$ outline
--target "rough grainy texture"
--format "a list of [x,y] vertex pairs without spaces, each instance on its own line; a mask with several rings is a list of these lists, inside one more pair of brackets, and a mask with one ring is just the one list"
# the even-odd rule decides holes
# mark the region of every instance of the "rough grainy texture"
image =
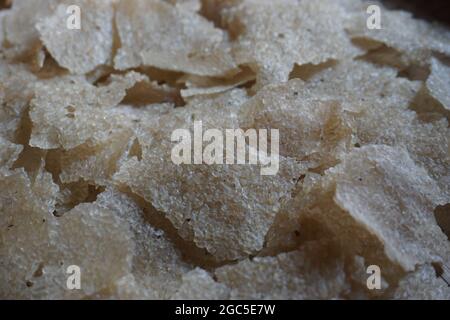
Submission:
[[[0,299],[450,299],[450,81],[450,30],[445,26],[416,19],[408,12],[389,10],[381,5],[381,30],[367,29],[367,1],[357,0],[17,0],[0,2]],[[226,129],[241,129],[250,136],[234,143],[235,151],[260,156],[264,141],[251,145],[251,129],[268,132],[267,147],[278,146],[270,130],[279,129],[278,168],[273,175],[261,174],[268,164],[224,164],[192,163],[196,150],[219,161],[227,159],[225,150],[210,148],[223,137],[226,146]],[[68,5],[78,5],[81,11],[81,30],[67,29]],[[379,266],[379,289],[368,288],[368,267]],[[196,139],[201,122],[201,132],[215,135],[202,137],[195,143],[177,140],[176,130],[185,128],[185,135]],[[80,268],[80,289],[70,291],[77,274],[70,266]],[[172,156],[185,156],[191,163],[177,164]]]
[[229,289],[226,285],[221,283],[217,283],[207,272],[201,269],[197,268],[183,275],[182,284],[177,291],[171,298],[180,300],[184,299],[205,300],[216,299],[221,300],[229,298]]
[[440,102],[445,109],[450,110],[450,95],[449,91],[450,85],[450,67],[442,63],[437,59],[431,59],[431,74],[426,83],[428,89],[433,97]]
[[450,55],[450,34],[449,30],[441,26],[433,26],[425,21],[413,19],[411,13],[402,11],[391,11],[385,10],[382,15],[383,23],[382,29],[378,30],[377,29],[371,30],[367,28],[367,16],[364,11],[359,10],[354,12],[352,19],[349,19],[347,27],[352,38],[364,38],[376,41],[398,50],[402,54],[403,58],[412,63],[422,64],[427,62],[434,52]]
[[43,43],[54,59],[63,67],[69,69],[72,73],[79,74],[83,74],[93,70],[98,66],[110,62],[113,46],[113,19],[114,13],[112,5],[112,1],[106,1],[102,0],[98,1],[79,0],[70,2],[71,5],[77,5],[84,8],[83,19],[80,27],[80,31],[66,28],[67,21],[67,5],[61,4],[58,6],[53,14],[39,21],[36,25]]
[[238,63],[254,65],[258,72],[259,84],[262,85],[273,82],[286,81],[295,63],[302,65],[308,63],[319,64],[331,59],[338,59],[355,56],[359,51],[352,46],[344,31],[344,23],[345,11],[336,1],[324,0],[308,0],[304,1],[288,0],[273,1],[269,0],[246,0],[235,7],[230,8],[226,15],[229,26],[237,39],[233,47],[234,54]]
[[236,299],[327,299],[338,298],[348,285],[344,269],[344,262],[333,249],[330,245],[318,243],[308,243],[297,251],[282,253],[275,257],[264,257],[241,261],[235,265],[224,266],[216,270],[216,274],[220,282],[223,282],[231,288],[231,298]]
[[[49,81],[49,83],[41,83],[35,86],[35,98],[31,101],[30,118],[34,124],[30,141],[31,146],[47,149],[57,148],[70,149],[78,146],[90,139],[100,141],[105,139],[114,130],[119,130],[125,123],[133,121],[126,114],[126,109],[116,107],[126,95],[126,89],[130,88],[137,82],[146,78],[134,72],[130,72],[125,76],[113,76],[110,84],[100,87],[95,87],[82,78],[71,77]],[[122,116],[125,121],[119,121]]]
[[238,128],[237,123],[239,107],[245,99],[244,92],[237,89],[215,99],[192,101],[182,109],[178,109],[157,119],[161,126],[155,132],[153,123],[143,123],[137,132],[142,151],[142,159],[132,158],[124,163],[115,177],[118,182],[128,185],[136,193],[150,202],[157,209],[163,212],[185,238],[192,240],[201,248],[205,248],[217,258],[232,260],[256,253],[263,247],[264,237],[279,207],[281,200],[288,195],[295,184],[295,179],[303,173],[303,167],[291,160],[282,158],[280,165],[280,174],[276,176],[261,176],[259,166],[235,165],[185,165],[181,166],[171,163],[171,149],[174,144],[171,140],[171,134],[177,127],[192,130],[194,121],[202,121],[203,128]]
[[230,50],[226,35],[222,30],[215,28],[212,23],[191,10],[183,10],[183,6],[172,6],[158,0],[133,0],[129,1],[121,1],[118,8],[116,21],[122,46],[119,50],[115,59],[115,65],[119,70],[138,66],[142,64],[175,71],[182,71],[193,74],[217,76],[232,71],[236,66],[230,54]]
[[36,52],[42,45],[39,40],[39,34],[36,27],[36,23],[41,19],[51,14],[58,4],[58,0],[38,0],[34,1],[22,0],[14,0],[11,10],[5,11],[3,20],[5,41],[13,46],[4,51],[12,55],[25,55],[29,52]]
[[430,265],[419,266],[417,270],[400,281],[399,285],[394,294],[394,298],[398,299],[421,300],[431,300],[435,299],[440,300],[450,300],[450,293],[448,287],[445,282],[439,281],[436,277],[436,270]]

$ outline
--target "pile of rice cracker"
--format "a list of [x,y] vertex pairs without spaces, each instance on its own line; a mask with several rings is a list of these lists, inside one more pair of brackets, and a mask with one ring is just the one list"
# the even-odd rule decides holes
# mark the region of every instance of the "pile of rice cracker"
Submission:
[[[381,8],[382,30],[367,28],[367,2],[354,0],[5,0],[0,3],[0,235],[0,298],[15,299],[450,299],[450,289],[444,279],[450,260],[450,29],[414,18],[410,13]],[[204,128],[278,129],[280,133],[280,169],[276,175],[262,176],[258,165],[175,165],[171,160],[171,133],[178,128],[192,128],[194,121],[202,121]],[[76,291],[67,289],[67,267],[75,265],[81,270],[81,287]],[[375,265],[381,269],[381,287],[372,291],[367,285],[369,266]],[[81,29],[67,28],[69,5],[81,8]]]

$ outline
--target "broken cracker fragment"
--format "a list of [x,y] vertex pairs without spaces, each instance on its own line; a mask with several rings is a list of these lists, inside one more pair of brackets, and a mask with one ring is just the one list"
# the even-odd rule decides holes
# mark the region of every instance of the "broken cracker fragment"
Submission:
[[116,22],[120,37],[121,45],[115,58],[115,67],[121,70],[141,66],[150,66],[175,71],[180,71],[205,76],[220,76],[235,72],[238,68],[231,57],[229,45],[226,35],[222,30],[214,28],[213,24],[195,12],[157,0],[128,0],[119,2],[116,15]]
[[[386,267],[385,271],[397,265],[406,271],[414,270],[416,265],[425,263],[440,262],[448,256],[450,249],[445,236],[438,226],[432,212],[436,206],[446,202],[444,193],[424,169],[416,164],[404,149],[380,145],[372,145],[356,149],[345,157],[339,165],[327,171],[324,177],[312,181],[294,200],[289,208],[293,217],[298,216],[300,222],[311,219],[324,227],[346,245],[348,250]],[[351,234],[345,230],[352,230]],[[396,270],[397,275],[402,273]]]
[[[8,203],[1,202],[3,209],[0,216],[1,227],[6,231],[0,234],[2,238],[0,249],[0,254],[10,256],[12,252],[16,252],[16,259],[11,259],[0,267],[0,277],[5,285],[0,286],[0,295],[5,298],[47,299],[104,297],[102,293],[111,296],[118,294],[118,298],[126,298],[126,286],[120,281],[131,274],[138,281],[140,293],[154,299],[168,298],[175,293],[182,282],[182,275],[192,269],[189,265],[183,262],[180,254],[167,239],[162,231],[153,228],[142,219],[142,212],[133,200],[117,191],[109,189],[99,195],[94,203],[82,203],[58,218],[52,215],[52,209],[45,204],[49,196],[42,198],[38,196],[23,171],[16,171],[10,174],[1,173],[0,183],[9,188],[2,189],[2,197],[8,194],[14,195]],[[80,290],[67,290],[67,266],[79,266],[81,273],[82,285]],[[31,201],[24,203],[17,196],[25,192]],[[21,232],[27,236],[18,241],[18,236]],[[48,186],[40,180],[40,188]]]
[[24,55],[33,55],[37,53],[42,46],[37,29],[35,28],[35,24],[41,19],[52,13],[58,4],[58,0],[35,0],[31,1],[27,0],[15,0],[11,9],[6,11],[3,20],[5,36],[4,40],[9,46],[6,54],[12,58]]
[[295,79],[283,84],[275,85],[269,85],[263,88],[243,106],[240,115],[240,127],[245,128],[265,129],[278,128],[283,139],[280,146],[280,155],[293,158],[300,162],[304,162],[308,167],[324,169],[335,165],[338,161],[340,154],[348,149],[351,141],[351,131],[343,116],[344,109],[340,101],[335,97],[322,94],[307,89],[303,81]]
[[389,258],[398,263],[406,270],[414,270],[416,265],[428,262],[437,262],[450,254],[450,245],[445,242],[445,236],[437,225],[433,212],[435,207],[446,202],[443,193],[435,182],[424,169],[416,165],[406,151],[383,146],[363,147],[345,159],[341,166],[331,170],[338,180],[336,188],[335,200],[338,205],[349,213],[356,222],[363,225],[383,242],[385,252]]
[[247,68],[242,70],[241,72],[230,78],[221,79],[221,78],[204,77],[193,75],[186,75],[180,78],[177,82],[184,83],[187,88],[181,90],[181,96],[186,100],[188,100],[195,96],[206,95],[212,95],[224,92],[241,86],[255,80],[255,75],[251,70]]
[[122,76],[112,75],[107,85],[100,87],[92,85],[80,77],[71,76],[66,78],[37,84],[35,90],[35,96],[31,103],[30,116],[33,123],[33,128],[30,141],[31,146],[47,149],[59,148],[70,149],[78,146],[89,140],[100,141],[106,139],[111,131],[123,129],[131,121],[123,110],[115,108],[126,96],[126,90],[131,88],[138,82],[148,80],[145,76],[134,72],[130,72]]
[[301,65],[310,63],[319,64],[331,59],[351,58],[357,55],[360,51],[352,45],[344,30],[345,12],[341,6],[335,1],[321,0],[308,0],[304,1],[288,0],[277,1],[263,0],[246,0],[226,10],[224,15],[231,33],[236,35],[233,44],[233,53],[238,64],[246,64],[254,68],[257,75],[259,87],[267,84],[287,81],[295,63]]
[[82,13],[82,23],[79,30],[67,28],[67,10],[69,4],[60,4],[51,15],[39,20],[36,26],[41,40],[49,52],[59,65],[67,69],[74,74],[84,74],[89,72],[101,65],[109,64],[112,60],[113,40],[113,20],[114,16],[113,1],[95,0],[79,0],[75,1],[71,1],[70,5],[75,5],[79,7]]

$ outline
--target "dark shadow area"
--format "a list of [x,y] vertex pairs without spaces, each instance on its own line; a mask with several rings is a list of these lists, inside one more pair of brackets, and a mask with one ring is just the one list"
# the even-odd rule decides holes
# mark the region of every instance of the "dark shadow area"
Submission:
[[450,1],[446,0],[381,0],[387,8],[391,9],[404,10],[412,12],[415,17],[422,19],[444,23],[450,26]]

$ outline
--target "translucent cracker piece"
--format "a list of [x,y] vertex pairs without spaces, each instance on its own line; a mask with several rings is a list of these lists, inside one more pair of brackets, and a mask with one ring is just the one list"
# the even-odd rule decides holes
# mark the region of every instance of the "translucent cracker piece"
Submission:
[[179,82],[185,82],[187,87],[187,88],[181,90],[181,96],[186,100],[190,99],[195,96],[204,95],[211,95],[221,93],[232,89],[253,81],[255,78],[255,74],[248,69],[243,71],[231,78],[224,79],[207,77],[203,77],[192,75],[187,75],[179,79]]
[[95,143],[88,142],[73,149],[62,152],[61,159],[61,171],[60,176],[61,182],[66,183],[75,182],[81,180],[88,181],[97,185],[108,185],[110,179],[118,168],[120,159],[131,146],[132,132],[129,130],[114,131],[103,141]]
[[331,97],[335,99],[339,97],[348,104],[357,102],[364,104],[368,99],[373,98],[391,103],[394,101],[398,104],[405,106],[412,100],[421,87],[420,81],[412,81],[402,78],[397,78],[398,70],[387,66],[381,67],[371,63],[360,60],[344,60],[331,67],[321,71],[311,77],[304,85],[312,92],[312,94]]

